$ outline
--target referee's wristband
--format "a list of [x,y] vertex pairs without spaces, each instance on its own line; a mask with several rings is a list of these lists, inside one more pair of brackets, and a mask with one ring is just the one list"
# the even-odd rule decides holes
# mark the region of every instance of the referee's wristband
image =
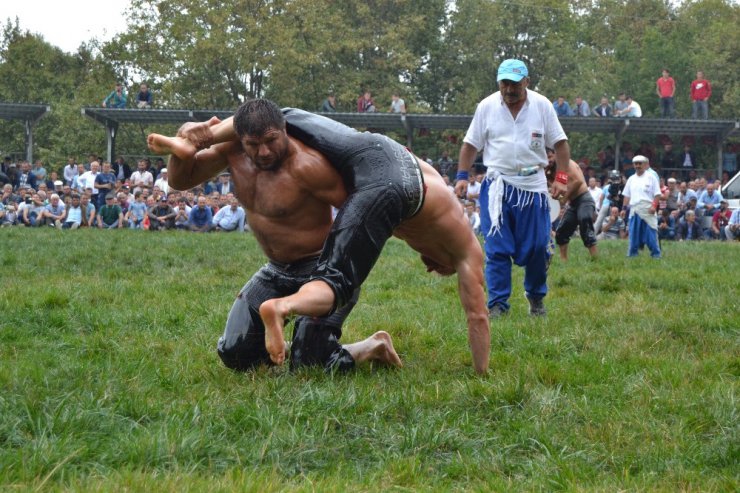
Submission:
[[458,171],[456,175],[456,179],[457,181],[462,180],[466,180],[466,182],[469,178],[469,172],[467,171]]
[[568,175],[567,173],[562,171],[558,171],[555,176],[555,181],[559,182],[563,184],[567,185],[568,181]]

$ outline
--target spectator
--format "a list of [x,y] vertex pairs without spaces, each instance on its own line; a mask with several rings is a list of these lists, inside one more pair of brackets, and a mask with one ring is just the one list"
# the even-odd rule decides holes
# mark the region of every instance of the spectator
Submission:
[[224,171],[218,175],[218,182],[215,187],[215,189],[220,195],[224,195],[234,192],[234,186],[231,181],[229,172]]
[[612,114],[612,109],[606,97],[602,97],[599,105],[593,109],[593,114],[600,117],[610,117]]
[[107,108],[125,108],[127,101],[127,96],[125,92],[121,83],[116,83],[114,90],[104,99],[102,103],[102,107]]
[[211,208],[207,204],[207,197],[202,195],[198,197],[196,206],[190,210],[188,226],[190,231],[199,232],[210,232],[215,226],[213,223],[213,216]]
[[688,178],[691,170],[698,168],[698,164],[697,160],[696,155],[691,149],[691,145],[687,143],[684,145],[684,149],[682,153],[678,156],[677,164],[683,168],[683,174],[684,178]]
[[39,183],[45,180],[47,174],[47,170],[45,169],[41,160],[36,160],[31,171],[33,173],[37,183]]
[[619,116],[623,111],[627,109],[628,105],[626,98],[626,94],[621,92],[618,96],[617,101],[615,101],[613,109],[613,116]]
[[185,230],[189,229],[189,219],[192,208],[188,206],[186,197],[181,196],[177,200],[177,206],[173,208],[176,214],[175,219],[175,228],[179,230]]
[[24,189],[37,189],[37,184],[35,175],[31,171],[31,165],[27,161],[21,162],[21,168],[20,172],[17,176],[17,179],[15,185],[15,190]]
[[701,240],[703,237],[702,229],[700,225],[696,220],[696,213],[692,210],[687,210],[685,213],[685,219],[683,222],[679,222],[677,236],[680,241]]
[[160,178],[156,180],[154,186],[159,188],[165,196],[169,195],[168,174],[167,168],[163,168],[160,174]]
[[474,174],[471,174],[468,179],[468,185],[466,195],[466,200],[473,202],[477,206],[479,206],[479,201],[482,184],[482,180],[477,180],[478,176]]
[[73,177],[71,185],[72,190],[77,193],[81,195],[84,191],[86,187],[84,182],[82,181],[82,177],[86,171],[85,170],[84,164],[77,164],[77,174]]
[[97,224],[99,229],[106,229],[123,228],[123,213],[121,208],[116,201],[116,196],[112,193],[108,193],[105,197],[105,203],[99,210],[97,216]]
[[722,155],[722,169],[729,174],[731,178],[737,171],[737,156],[734,150],[733,144],[728,142]]
[[328,113],[333,113],[337,111],[336,106],[336,100],[335,96],[333,92],[329,92],[321,107],[321,112]]
[[[154,176],[155,181],[161,177],[162,170],[166,169],[166,165],[162,157],[156,159],[154,169],[153,167],[152,174],[153,178]],[[147,162],[149,166],[151,164],[150,163],[147,158]]]
[[372,97],[371,91],[367,90],[358,98],[357,103],[357,111],[360,113],[369,113],[377,111]]
[[144,159],[140,159],[137,164],[137,170],[130,176],[130,182],[134,193],[145,189],[150,192],[154,182],[154,178],[151,172],[148,171],[148,162]]
[[43,225],[42,217],[42,213],[45,209],[45,206],[41,198],[38,193],[32,193],[30,198],[27,197],[25,201],[25,207],[23,208],[22,223],[28,227],[35,227]]
[[245,228],[245,220],[246,218],[244,209],[240,206],[236,197],[230,196],[228,199],[228,205],[220,209],[212,219],[212,223],[216,230],[225,232],[236,231],[243,232]]
[[675,80],[671,77],[668,69],[663,69],[661,77],[656,80],[656,92],[660,100],[661,112],[662,118],[673,118],[675,115],[675,104],[674,100],[675,88]]
[[0,216],[0,226],[5,227],[13,226],[17,224],[18,219],[18,215],[16,211],[16,206],[13,204],[8,204],[4,206],[4,212],[2,216]]
[[477,211],[475,202],[471,201],[467,201],[465,205],[465,211],[470,225],[473,231],[476,235],[480,234],[480,216]]
[[615,116],[621,117],[634,118],[638,118],[642,117],[642,111],[640,105],[635,101],[634,101],[630,95],[627,95],[625,100],[627,107],[619,111],[615,111]]
[[598,186],[598,180],[594,177],[590,177],[588,180],[588,190],[595,203],[595,210],[600,211],[603,204],[604,194],[602,188]]
[[665,208],[670,212],[675,211],[679,209],[680,191],[675,178],[672,177],[667,180],[667,190],[665,194],[665,201],[666,205]]
[[591,112],[589,104],[583,100],[581,96],[577,96],[574,103],[573,110],[574,116],[582,117],[586,117],[591,116]]
[[81,183],[83,192],[85,192],[89,189],[91,190],[92,194],[91,200],[96,206],[99,209],[97,197],[99,190],[96,188],[94,188],[96,179],[99,172],[100,164],[96,161],[92,161],[90,164],[90,170],[83,173],[79,180]]
[[71,205],[66,210],[65,218],[64,218],[62,226],[63,229],[75,229],[79,228],[82,222],[83,213],[81,205],[81,199],[79,194],[75,193],[71,195]]
[[740,209],[735,209],[732,213],[727,226],[725,228],[725,235],[728,240],[740,240]]
[[667,240],[672,241],[676,239],[676,227],[677,211],[671,212],[667,209],[662,209],[658,218],[658,238],[661,240]]
[[125,161],[123,157],[118,157],[115,162],[112,166],[112,170],[114,174],[118,180],[124,181],[130,178],[131,174],[131,169],[129,165]]
[[65,204],[60,199],[59,194],[53,193],[50,198],[50,203],[46,205],[44,210],[40,214],[42,224],[46,224],[61,230],[63,221],[65,217]]
[[558,117],[562,117],[573,116],[573,113],[571,109],[569,104],[565,100],[564,96],[558,96],[557,100],[553,102],[553,106]]
[[720,204],[723,198],[720,192],[715,190],[715,186],[714,183],[707,183],[706,188],[698,197],[697,206],[703,213],[706,216],[713,216]]
[[96,199],[97,197],[96,205],[98,209],[102,208],[105,204],[105,199],[106,195],[114,191],[114,187],[116,180],[116,178],[111,169],[111,165],[108,161],[102,163],[102,171],[95,176],[93,184],[95,191]]
[[171,229],[174,227],[174,223],[175,213],[173,209],[169,204],[163,195],[148,211],[148,216],[150,225],[149,228],[150,231],[159,231]]
[[82,214],[82,220],[81,227],[95,227],[96,222],[97,211],[95,205],[91,201],[91,196],[85,193],[80,195],[80,199]]
[[151,109],[153,105],[153,96],[148,87],[147,83],[140,83],[140,89],[137,94],[136,99],[136,104],[137,108],[142,109]]
[[454,172],[453,161],[450,159],[448,150],[443,150],[441,156],[438,161],[436,168],[442,177],[447,176],[450,180],[452,177],[452,173]]
[[405,102],[400,96],[398,92],[394,92],[392,95],[392,100],[390,106],[390,112],[400,114],[406,114],[406,107]]
[[78,167],[76,163],[74,158],[70,157],[66,166],[64,167],[63,172],[64,183],[71,186],[76,175],[78,175]]
[[719,208],[712,217],[711,227],[705,231],[705,237],[708,239],[713,240],[719,239],[723,241],[727,240],[725,232],[726,227],[729,223],[732,213],[732,212],[728,207],[728,201],[724,199],[721,199]]
[[609,214],[603,222],[601,226],[601,233],[597,236],[597,240],[603,240],[622,239],[626,238],[626,231],[624,219],[620,216],[620,209],[616,205],[609,208]]
[[692,119],[708,119],[708,102],[711,95],[711,85],[709,81],[704,78],[704,74],[701,70],[697,72],[697,77],[691,84],[690,95],[692,102]]

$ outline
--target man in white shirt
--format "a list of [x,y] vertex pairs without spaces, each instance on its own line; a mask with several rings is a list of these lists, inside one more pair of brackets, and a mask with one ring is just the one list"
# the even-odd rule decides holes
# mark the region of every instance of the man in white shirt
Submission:
[[601,208],[604,195],[603,191],[598,185],[597,179],[595,177],[591,177],[588,181],[588,190],[592,197],[596,206],[596,211],[599,211]]
[[228,207],[222,207],[213,218],[212,223],[215,227],[215,231],[226,231],[224,232],[236,231],[243,232],[245,224],[245,212],[242,207],[240,207],[237,199],[233,196],[230,196]]
[[562,197],[567,193],[568,171],[570,151],[566,135],[549,100],[543,96],[528,89],[529,79],[527,66],[521,60],[507,59],[499,65],[497,77],[499,91],[489,96],[479,103],[460,152],[456,188],[457,196],[464,197],[469,171],[478,152],[483,151],[483,162],[488,170],[480,191],[481,233],[485,236],[486,272],[489,318],[494,319],[506,314],[510,307],[508,300],[511,294],[511,261],[525,268],[524,286],[532,315],[541,316],[547,313],[542,299],[547,293],[547,270],[551,254],[550,247],[551,222],[549,212],[548,190],[544,170],[547,164],[546,147],[554,148],[556,156],[556,177],[552,188],[553,197]]
[[150,192],[154,183],[153,175],[147,170],[147,161],[142,159],[137,164],[137,170],[130,176],[130,183],[134,193],[143,189],[148,189]]
[[167,168],[163,168],[161,171],[161,177],[155,181],[154,186],[159,188],[163,192],[165,196],[169,195],[168,174]]
[[98,188],[95,187],[95,179],[99,173],[100,165],[97,161],[90,162],[90,171],[86,171],[79,177],[78,182],[80,183],[82,191],[83,192],[88,189],[92,189],[92,193],[93,197],[91,199],[92,202],[97,203],[97,196],[99,192]]
[[75,163],[75,158],[68,158],[68,164],[65,166],[63,171],[64,183],[71,186],[76,175],[78,175],[78,167]]
[[657,236],[658,230],[655,199],[662,195],[659,182],[655,174],[646,172],[646,166],[648,159],[644,156],[638,155],[633,158],[633,165],[636,173],[628,179],[623,191],[624,202],[623,213],[629,205],[630,211],[628,227],[629,231],[629,242],[628,257],[633,257],[638,255],[639,248],[646,245],[650,251],[653,258],[661,258],[661,253]]

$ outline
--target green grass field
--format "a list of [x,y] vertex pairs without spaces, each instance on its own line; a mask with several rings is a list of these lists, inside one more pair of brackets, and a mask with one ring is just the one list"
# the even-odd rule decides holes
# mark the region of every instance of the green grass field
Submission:
[[665,259],[627,258],[625,242],[601,243],[601,258],[591,262],[579,240],[572,244],[569,264],[554,260],[550,274],[547,319],[530,319],[522,290],[522,270],[515,269],[511,315],[492,324],[491,369],[486,377],[474,376],[454,279],[427,275],[416,255],[401,242],[392,239],[365,286],[361,301],[348,321],[343,340],[352,343],[382,328],[390,332],[405,366],[402,370],[365,366],[348,375],[328,375],[319,370],[290,373],[283,367],[238,374],[223,368],[214,349],[235,294],[264,260],[252,235],[34,230],[0,229],[0,490],[169,491],[605,491],[737,491],[740,486],[740,427],[738,399],[740,364],[740,243],[664,243]]

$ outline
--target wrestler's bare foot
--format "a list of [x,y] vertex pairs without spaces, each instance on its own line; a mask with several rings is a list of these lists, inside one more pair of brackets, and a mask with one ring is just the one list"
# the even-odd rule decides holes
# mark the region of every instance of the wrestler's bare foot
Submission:
[[284,363],[286,356],[286,347],[283,335],[284,318],[289,314],[281,312],[280,305],[280,300],[274,299],[263,302],[259,309],[260,314],[265,326],[265,345],[271,359],[275,364],[280,365]]
[[169,137],[158,134],[149,134],[147,141],[148,146],[151,151],[159,155],[173,154],[179,158],[185,160],[191,159],[197,152],[196,147],[188,140],[178,137]]
[[393,366],[402,367],[403,363],[394,348],[390,335],[384,331],[379,331],[372,335],[370,339],[377,341],[377,345],[371,352],[368,359],[378,361]]

